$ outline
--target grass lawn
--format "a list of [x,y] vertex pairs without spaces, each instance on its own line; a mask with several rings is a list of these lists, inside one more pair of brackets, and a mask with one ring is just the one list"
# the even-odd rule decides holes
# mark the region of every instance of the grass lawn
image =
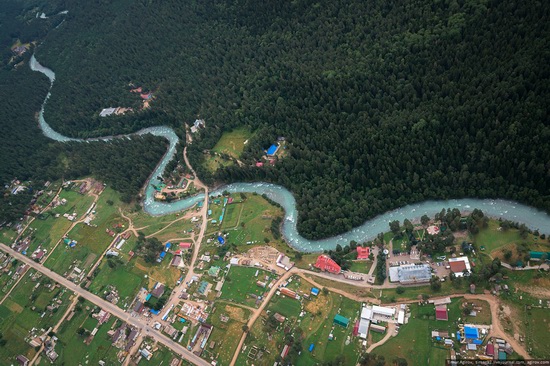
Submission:
[[[242,326],[245,325],[250,315],[250,310],[227,304],[222,304],[218,303],[214,310],[209,317],[208,322],[215,327],[209,339],[209,342],[215,342],[215,346],[213,350],[207,349],[211,352],[218,355],[217,360],[222,365],[229,365],[243,332]],[[230,317],[229,321],[225,323],[220,320],[221,314]]]
[[526,341],[528,346],[532,348],[535,358],[548,359],[550,358],[550,350],[548,346],[550,343],[550,313],[549,309],[533,308],[531,310],[527,310],[526,319]]
[[107,260],[104,259],[99,267],[99,271],[89,288],[89,291],[102,297],[104,291],[108,285],[112,285],[116,287],[119,293],[120,299],[118,306],[125,308],[124,304],[129,304],[137,293],[140,288],[144,286],[147,286],[148,282],[144,276],[145,272],[135,268],[136,259],[128,263],[124,260],[123,260],[125,264],[118,264],[115,268],[111,268],[107,263]]
[[118,289],[120,300],[117,305],[122,308],[126,308],[130,303],[141,287],[151,288],[157,282],[161,282],[172,289],[181,275],[181,270],[169,265],[170,261],[169,255],[160,263],[147,263],[140,257],[134,256],[129,262],[127,254],[130,250],[135,250],[136,241],[133,236],[122,248],[122,255],[119,257],[122,263],[117,264],[113,269],[108,264],[108,259],[104,258],[99,266],[95,276],[88,290],[93,293],[101,296],[107,285],[112,285]]
[[17,235],[16,231],[10,228],[5,227],[1,229],[0,230],[0,242],[8,244],[12,243],[15,239]]
[[272,298],[269,308],[272,312],[276,312],[286,317],[296,317],[300,314],[301,308],[301,302],[295,299],[292,299],[283,295],[280,295]]
[[228,230],[228,241],[237,245],[237,246],[244,245],[248,242],[255,242],[263,244],[266,237],[270,242],[275,240],[271,231],[271,223],[273,218],[283,215],[282,209],[273,206],[262,197],[258,195],[249,194],[243,204],[244,204],[240,218],[240,223],[244,223],[244,227],[240,224],[235,230]]
[[370,261],[360,260],[359,261],[355,260],[357,261],[352,261],[352,264],[350,268],[350,271],[368,274],[369,271],[373,264],[373,261],[368,260]]
[[408,323],[400,327],[399,334],[392,338],[382,345],[374,349],[372,353],[386,356],[386,362],[392,362],[394,358],[398,357],[406,359],[409,365],[435,365],[433,366],[445,365],[445,359],[449,357],[449,351],[441,348],[444,347],[433,343],[431,337],[431,330],[444,330],[453,331],[457,328],[452,321],[446,322],[433,320],[434,314],[434,305],[418,306],[414,303],[411,307],[412,315]]
[[107,334],[117,319],[113,316],[106,323],[101,325],[92,342],[88,346],[84,342],[85,338],[77,334],[77,330],[82,327],[91,332],[97,324],[97,320],[91,318],[91,314],[90,310],[95,307],[91,303],[83,302],[81,311],[77,311],[70,321],[66,321],[62,324],[57,333],[59,340],[55,350],[59,354],[59,358],[55,364],[77,365],[83,363],[87,363],[91,365],[97,365],[100,360],[104,360],[107,364],[119,364],[115,356],[119,350],[111,345],[111,341]]
[[325,286],[331,288],[335,288],[352,293],[358,296],[378,297],[380,290],[371,290],[370,288],[360,287],[345,283],[334,281],[312,275],[308,274],[307,273],[306,278],[310,278],[321,286]]
[[[254,306],[256,300],[248,296],[248,294],[254,294],[259,296],[263,294],[267,291],[267,288],[260,287],[255,283],[260,280],[263,282],[269,283],[270,282],[265,280],[265,275],[270,276],[270,280],[275,277],[275,276],[264,270],[248,267],[232,266],[227,276],[222,289],[222,293],[219,299],[224,299],[232,302]],[[259,272],[257,278],[255,275],[256,271]]]
[[[463,285],[459,288],[455,288],[450,281],[447,281],[442,283],[441,289],[437,292],[433,291],[429,285],[425,286],[417,286],[413,287],[401,286],[406,290],[401,294],[397,294],[396,288],[384,289],[380,298],[383,303],[390,303],[397,302],[401,300],[414,300],[419,298],[422,294],[426,294],[431,297],[448,295],[466,293],[466,288],[465,281],[463,281]],[[379,292],[375,290],[374,294],[379,294]]]
[[[59,273],[62,274],[69,270],[69,267],[74,264],[81,270],[86,270],[92,266],[95,261],[107,248],[113,239],[106,233],[106,229],[112,229],[114,223],[122,222],[116,204],[119,202],[117,193],[108,187],[103,192],[98,200],[95,208],[96,214],[91,226],[81,223],[77,224],[68,234],[69,238],[78,242],[78,243],[73,249],[61,242],[45,263],[46,266]],[[106,202],[111,200],[114,204],[111,205]]]
[[161,344],[159,342],[154,346],[159,348],[153,353],[153,357],[149,360],[144,359],[143,357],[139,364],[152,365],[166,365],[166,366],[170,365],[171,360],[176,357],[172,352],[172,351]]
[[22,238],[31,235],[34,237],[26,253],[32,253],[39,245],[49,250],[61,239],[63,235],[70,227],[73,223],[62,216],[57,218],[52,215],[45,215],[46,219],[37,218],[32,222],[22,236]]
[[[304,306],[307,313],[302,320],[300,326],[305,332],[305,338],[303,342],[304,351],[297,361],[297,365],[313,365],[321,363],[325,363],[333,360],[340,355],[345,356],[345,364],[354,364],[358,358],[360,350],[359,341],[352,336],[353,325],[358,316],[360,307],[360,303],[354,301],[333,293],[326,295],[322,294],[317,298]],[[347,328],[334,324],[333,319],[337,313],[349,319],[350,323]],[[310,344],[314,344],[314,350],[310,353],[308,350]],[[333,340],[329,340],[329,334],[333,335]],[[350,337],[351,342],[346,345],[348,337]]]
[[235,158],[239,158],[243,151],[245,146],[245,141],[252,137],[252,132],[245,128],[239,128],[229,132],[225,132],[221,137],[212,150],[213,151],[219,153],[224,153],[229,155]]
[[81,217],[90,207],[94,199],[94,197],[90,195],[83,195],[74,190],[68,189],[63,189],[59,195],[59,200],[65,198],[67,201],[65,205],[61,205],[54,208],[50,211],[54,214],[58,214],[62,215],[66,213],[69,214],[77,213],[77,217]]
[[[322,364],[332,361],[340,355],[344,356],[346,365],[355,363],[358,358],[360,350],[359,342],[351,338],[351,342],[346,342],[353,330],[353,325],[359,314],[360,304],[337,294],[331,293],[326,294],[322,293],[317,297],[313,297],[309,300],[300,301],[282,296],[274,296],[267,308],[269,313],[278,312],[288,318],[274,330],[267,330],[260,318],[252,328],[245,343],[248,350],[240,354],[236,364],[241,365],[249,364],[260,365],[272,365],[285,343],[283,329],[288,328],[297,336],[301,334],[303,351],[295,360],[295,364],[300,366]],[[247,359],[248,351],[253,346],[265,350],[261,359],[255,360]],[[340,314],[350,320],[350,325],[346,328],[333,324],[335,314]],[[312,342],[316,346],[312,354],[307,350]],[[335,337],[332,341],[328,341],[329,333]],[[304,311],[304,317],[299,317],[300,311]],[[262,316],[267,318],[267,312]]]
[[234,228],[238,225],[241,212],[242,209],[244,209],[244,204],[234,203],[227,205],[222,225],[222,229],[225,230],[232,228]]
[[[125,212],[126,216],[132,219],[133,224],[137,231],[141,231],[147,236],[152,234],[161,230],[171,223],[175,220],[180,218],[185,215],[187,211],[161,216],[151,216],[141,210],[134,212]],[[175,230],[185,222],[180,221],[179,222],[169,227],[175,226]]]
[[[29,336],[29,331],[33,328],[39,329],[43,328],[45,329],[56,324],[65,312],[69,302],[69,298],[70,294],[63,288],[56,287],[52,289],[45,286],[48,283],[53,283],[42,277],[36,282],[31,281],[31,273],[28,273],[13,291],[0,307],[0,332],[7,341],[6,345],[0,348],[0,360],[6,360],[9,365],[19,353],[25,355],[30,359],[34,356],[35,352],[25,341],[25,337]],[[58,298],[62,302],[58,309],[52,312],[45,310],[46,306],[53,304]],[[42,284],[36,287],[38,282]]]
[[499,222],[495,220],[490,220],[487,228],[480,230],[478,234],[474,236],[474,241],[478,248],[484,245],[486,253],[490,253],[502,247],[510,244],[526,242],[527,243],[548,243],[548,239],[544,240],[538,238],[535,242],[535,238],[531,233],[524,239],[520,237],[519,230],[511,228],[506,231],[499,230]]

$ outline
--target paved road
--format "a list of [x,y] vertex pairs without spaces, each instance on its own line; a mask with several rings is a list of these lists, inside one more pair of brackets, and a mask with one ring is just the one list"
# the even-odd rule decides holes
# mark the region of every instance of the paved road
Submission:
[[29,258],[15,251],[5,244],[0,243],[0,249],[15,258],[21,262],[25,263],[73,292],[105,310],[129,324],[139,328],[142,333],[153,338],[184,358],[195,365],[204,366],[210,365],[209,363],[189,351],[181,345],[147,325],[145,321],[132,317],[121,309],[116,306],[85,290],[58,274],[40,264],[35,262]]

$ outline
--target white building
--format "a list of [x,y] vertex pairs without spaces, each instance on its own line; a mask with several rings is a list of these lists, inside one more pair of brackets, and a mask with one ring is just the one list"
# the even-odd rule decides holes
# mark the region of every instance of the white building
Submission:
[[471,271],[471,268],[468,257],[464,256],[460,257],[454,258],[449,258],[449,264],[451,272],[457,277],[463,277],[464,275],[464,271],[467,271],[468,275]]
[[393,317],[395,314],[395,308],[382,307],[380,306],[374,305],[372,308],[373,315],[374,314],[381,315],[387,317]]

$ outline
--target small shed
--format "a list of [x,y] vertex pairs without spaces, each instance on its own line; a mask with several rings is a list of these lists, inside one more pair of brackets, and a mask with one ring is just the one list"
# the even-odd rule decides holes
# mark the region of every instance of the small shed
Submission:
[[318,288],[314,287],[311,290],[311,294],[315,296],[319,296],[318,295],[320,291]]
[[311,352],[312,352],[314,348],[314,344],[312,343],[311,343],[308,349],[310,353]]

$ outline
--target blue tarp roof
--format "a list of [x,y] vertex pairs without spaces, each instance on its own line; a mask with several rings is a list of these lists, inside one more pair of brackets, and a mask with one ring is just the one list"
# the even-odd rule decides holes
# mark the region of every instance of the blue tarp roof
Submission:
[[460,341],[461,339],[460,333],[458,332],[456,333],[457,341]]
[[151,308],[150,312],[155,315],[158,315],[160,311],[152,309]]
[[163,252],[160,253],[160,258],[164,258],[166,254],[167,253],[163,251]]
[[483,342],[483,341],[479,339],[475,339],[474,341],[473,339],[473,343],[477,345],[481,345]]
[[466,339],[475,339],[479,338],[479,333],[477,328],[469,327],[464,327],[464,335]]
[[311,352],[314,348],[314,344],[312,344],[314,343],[310,344],[309,348],[309,352]]
[[315,295],[318,295],[319,293],[319,289],[314,287],[311,289],[311,293]]
[[171,243],[169,242],[167,242],[165,246],[167,250],[168,249],[171,247]]
[[224,238],[220,236],[218,236],[218,240],[221,245],[223,245],[225,242]]
[[149,295],[148,293],[145,299],[147,301],[151,298],[152,294],[149,293]]
[[278,146],[274,144],[272,145],[271,145],[267,151],[268,156],[269,155],[273,155],[276,152],[278,147],[276,147]]

